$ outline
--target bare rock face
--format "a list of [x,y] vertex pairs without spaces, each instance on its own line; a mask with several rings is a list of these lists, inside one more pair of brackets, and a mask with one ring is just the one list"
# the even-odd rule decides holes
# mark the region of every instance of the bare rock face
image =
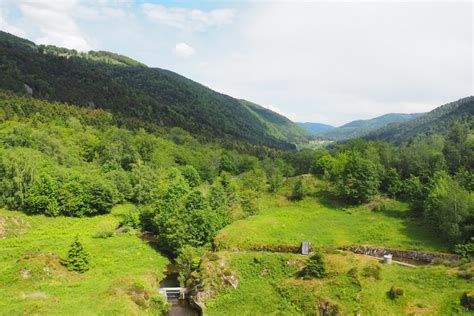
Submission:
[[31,96],[33,95],[33,90],[30,86],[25,83],[24,82],[24,87],[27,94]]
[[224,276],[224,278],[225,282],[231,286],[235,289],[238,287],[239,277],[235,275],[227,275],[229,276]]

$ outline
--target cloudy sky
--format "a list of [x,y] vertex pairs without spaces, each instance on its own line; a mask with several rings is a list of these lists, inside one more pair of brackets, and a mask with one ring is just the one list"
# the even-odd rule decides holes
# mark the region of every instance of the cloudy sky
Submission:
[[52,44],[84,51],[91,50],[108,50],[126,55],[152,66],[172,70],[221,92],[258,103],[285,115],[293,120],[319,122],[339,125],[355,119],[369,118],[390,112],[423,112],[473,93],[473,5],[471,1],[457,2],[407,2],[385,1],[373,2],[351,1],[287,1],[231,2],[98,0],[0,0],[0,29],[43,44]]

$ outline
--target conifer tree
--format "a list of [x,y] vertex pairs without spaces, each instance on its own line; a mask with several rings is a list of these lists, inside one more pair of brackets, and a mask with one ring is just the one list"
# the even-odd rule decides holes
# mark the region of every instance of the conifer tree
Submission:
[[66,258],[62,260],[62,264],[68,268],[68,270],[75,271],[83,273],[89,270],[89,254],[84,248],[82,244],[79,239],[79,236],[76,236],[74,241],[71,245]]

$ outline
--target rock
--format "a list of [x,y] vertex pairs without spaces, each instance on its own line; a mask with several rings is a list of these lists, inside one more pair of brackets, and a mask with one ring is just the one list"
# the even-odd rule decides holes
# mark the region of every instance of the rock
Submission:
[[20,272],[20,277],[23,279],[27,279],[31,277],[31,272],[29,270],[25,269],[21,269]]
[[33,90],[30,86],[25,83],[24,82],[24,87],[27,94],[28,95],[32,96],[33,94]]
[[224,278],[225,282],[231,286],[235,289],[239,286],[238,285],[239,280],[238,276],[234,275],[230,275],[228,276],[224,276]]
[[465,292],[462,297],[461,300],[461,304],[466,307],[472,311],[474,311],[474,291],[469,291],[471,292]]
[[347,247],[343,247],[340,249],[350,251],[357,254],[363,254],[381,258],[385,255],[392,254],[394,257],[410,259],[422,262],[431,263],[435,262],[437,260],[450,261],[458,261],[462,258],[458,255],[453,254],[437,253],[433,253],[417,251],[405,250],[392,249],[379,247],[361,246],[351,246]]

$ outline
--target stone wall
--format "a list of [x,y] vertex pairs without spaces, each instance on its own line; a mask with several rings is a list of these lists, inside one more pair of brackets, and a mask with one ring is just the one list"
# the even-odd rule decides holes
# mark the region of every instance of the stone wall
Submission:
[[360,246],[349,246],[340,248],[343,250],[350,251],[357,254],[363,254],[382,258],[384,255],[391,254],[395,257],[404,258],[410,259],[422,262],[431,263],[437,260],[450,261],[457,261],[462,258],[458,255],[453,254],[437,253],[423,252],[419,251],[405,250],[400,250],[380,247]]

